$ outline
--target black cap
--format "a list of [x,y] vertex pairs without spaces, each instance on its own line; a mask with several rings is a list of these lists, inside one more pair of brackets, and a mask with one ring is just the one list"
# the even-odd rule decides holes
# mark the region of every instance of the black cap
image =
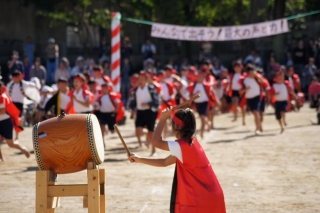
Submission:
[[88,85],[96,84],[96,81],[94,80],[89,80],[88,83]]
[[255,70],[255,66],[251,64],[248,64],[246,68],[247,73],[249,71],[254,71]]
[[14,70],[12,74],[12,76],[18,76],[22,74],[20,70]]
[[68,82],[68,79],[64,77],[60,77],[57,82],[59,83],[60,82]]

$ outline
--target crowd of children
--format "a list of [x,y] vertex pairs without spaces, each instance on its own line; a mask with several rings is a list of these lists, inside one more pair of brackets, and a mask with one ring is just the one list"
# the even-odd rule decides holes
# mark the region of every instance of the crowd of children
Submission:
[[[102,66],[94,66],[91,75],[88,73],[75,75],[72,80],[61,77],[57,79],[57,84],[50,86],[41,86],[38,79],[34,78],[30,81],[23,80],[23,74],[17,69],[12,74],[12,79],[6,87],[6,93],[2,90],[1,95],[7,95],[19,112],[19,125],[23,126],[25,120],[32,124],[62,113],[94,113],[99,119],[103,134],[114,131],[113,126],[117,123],[125,123],[125,108],[131,111],[131,118],[135,119],[136,134],[139,146],[142,146],[143,128],[147,129],[145,145],[152,147],[151,154],[155,154],[155,148],[151,143],[155,124],[162,110],[176,105],[185,101],[198,93],[201,97],[188,106],[198,113],[200,118],[200,137],[203,138],[205,131],[210,131],[215,128],[214,117],[220,113],[232,112],[233,116],[232,122],[236,122],[241,111],[242,125],[246,125],[245,116],[250,111],[253,115],[255,126],[255,134],[260,134],[263,130],[263,114],[267,105],[274,106],[276,118],[279,123],[281,134],[287,124],[285,118],[285,111],[299,110],[305,99],[301,90],[299,76],[295,74],[293,68],[287,68],[282,65],[272,81],[264,77],[262,68],[256,66],[249,62],[245,64],[239,60],[232,62],[233,71],[223,68],[219,74],[213,72],[213,66],[207,59],[198,69],[194,66],[182,67],[179,73],[170,65],[159,71],[149,68],[131,76],[130,81],[131,85],[126,106],[125,107],[120,93],[114,93],[113,84],[109,76],[105,75]],[[310,107],[319,109],[319,102],[320,86],[315,76],[309,88]],[[36,103],[36,107],[31,108],[35,113],[31,120],[24,111],[24,106]],[[164,127],[163,134],[165,138],[168,134],[168,122]],[[17,129],[15,141],[18,141],[18,133],[22,130]],[[314,125],[320,122],[318,112],[318,121],[313,121]],[[5,138],[4,134],[0,135]]]

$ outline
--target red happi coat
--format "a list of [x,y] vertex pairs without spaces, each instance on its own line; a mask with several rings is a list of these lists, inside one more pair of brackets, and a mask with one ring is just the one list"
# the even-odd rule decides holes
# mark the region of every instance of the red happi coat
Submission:
[[[265,97],[265,91],[268,90],[269,90],[270,86],[268,81],[262,75],[258,74],[261,79],[263,79],[263,82],[259,82],[258,79],[255,78],[255,79],[259,85],[260,89],[260,99],[266,98]],[[240,92],[240,101],[239,106],[242,108],[246,105],[245,90],[244,92]],[[239,82],[240,86],[241,84],[241,90],[245,89],[244,80],[248,77],[246,73],[245,73],[240,77]]]
[[[290,82],[286,80],[285,79],[284,83],[286,86],[288,94],[288,97],[287,102],[288,102],[286,111],[290,111],[291,109],[291,97],[293,94],[292,89],[290,85]],[[275,91],[273,87],[272,86],[268,93],[272,96],[271,101],[273,105],[276,101],[275,96]]]
[[197,139],[193,138],[191,146],[187,141],[182,140],[178,140],[182,152],[183,164],[178,158],[176,161],[177,185],[177,189],[175,203],[175,213],[226,213],[223,191],[207,157],[205,153]]
[[[161,113],[164,110],[170,107],[170,106],[172,107],[176,106],[176,102],[174,98],[172,98],[168,100],[161,100],[161,104],[160,109],[158,113],[157,119],[160,119]],[[165,84],[168,88],[169,96],[172,97],[175,88],[173,83],[169,82],[165,82]],[[155,86],[158,93],[160,93],[162,89],[161,85],[160,84],[156,85],[154,81],[154,86]],[[174,112],[172,112],[172,117],[174,114]]]
[[[161,108],[160,112],[163,112],[161,111],[171,106],[173,107],[177,104],[176,103],[174,98],[172,98],[168,100],[162,100]],[[165,82],[165,84],[168,88],[169,95],[171,98],[174,92],[174,88],[175,90],[174,84],[169,82]]]
[[[216,101],[215,99],[215,95],[211,92],[211,85],[205,82],[203,83],[202,83],[205,89],[206,95],[207,93],[208,101],[208,102],[210,106],[214,106]],[[197,84],[198,84],[197,82],[193,82],[189,84],[188,90],[190,94],[190,96],[193,96],[194,89],[196,85]]]
[[301,91],[300,86],[300,79],[298,75],[297,74],[293,74],[292,77],[294,88],[291,89],[294,89],[300,92]]
[[[75,91],[76,90],[73,90],[69,91],[70,102],[68,103],[66,107],[65,112],[69,114],[75,114],[76,112],[74,111],[73,102],[73,95]],[[86,85],[85,85],[82,87],[84,100],[87,95],[91,98],[89,100],[90,104],[92,104],[94,100],[94,96],[88,89]]]
[[19,114],[20,116],[20,111],[13,103],[9,95],[3,92],[3,93],[0,94],[0,103],[3,103],[5,106],[6,112],[10,117],[14,126],[14,128],[16,132],[20,132],[23,131],[23,127],[20,126],[20,121]]
[[206,93],[209,94],[210,94],[211,97],[209,97],[209,105],[211,106],[215,106],[216,100],[215,94],[211,91],[211,88],[212,90],[216,81],[215,77],[213,75],[209,74],[208,74],[205,79],[205,83],[208,83],[210,85],[210,93]]
[[[116,99],[119,99],[119,103],[118,110],[116,113],[116,121],[117,123],[121,121],[125,115],[125,111],[124,106],[122,100],[121,102],[122,97],[121,93],[110,92],[109,94],[111,102],[112,103],[114,107],[116,107],[115,102]],[[97,98],[97,102],[101,105],[101,97],[104,95],[102,94]]]

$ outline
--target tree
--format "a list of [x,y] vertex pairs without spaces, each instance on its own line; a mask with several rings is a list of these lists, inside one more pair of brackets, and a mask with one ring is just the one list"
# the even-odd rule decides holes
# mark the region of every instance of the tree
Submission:
[[75,31],[78,35],[81,43],[84,49],[85,54],[88,54],[88,49],[92,50],[93,44],[93,39],[91,30],[91,26],[98,26],[105,29],[108,27],[111,20],[109,10],[105,8],[99,9],[95,9],[92,5],[92,0],[54,0],[56,1],[51,0],[51,5],[46,7],[46,4],[41,3],[36,0],[35,3],[38,9],[37,15],[48,17],[50,20],[50,25],[53,26],[60,25],[69,26],[73,27]]

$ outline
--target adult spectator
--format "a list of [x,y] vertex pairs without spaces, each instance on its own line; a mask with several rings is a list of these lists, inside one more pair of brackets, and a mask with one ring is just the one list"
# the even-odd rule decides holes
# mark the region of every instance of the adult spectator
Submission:
[[22,61],[19,60],[19,55],[18,51],[13,50],[12,57],[10,61],[8,61],[8,65],[9,73],[10,76],[8,77],[11,79],[12,74],[15,70],[19,70],[23,75],[24,73],[24,67]]
[[71,72],[71,75],[72,77],[77,75],[80,74],[84,74],[86,70],[85,68],[84,59],[82,56],[78,56],[76,60],[76,63],[75,68],[74,66]]
[[309,93],[309,97],[310,105],[311,108],[315,108],[319,105],[320,93],[320,84],[317,78],[318,77],[313,77],[310,85],[308,89]]
[[267,76],[268,80],[271,85],[274,83],[274,82],[273,78],[274,80],[275,75],[279,70],[280,68],[280,64],[277,62],[275,57],[271,55],[269,59],[269,61],[267,65]]
[[105,75],[111,78],[111,72],[110,63],[108,61],[104,61],[102,64],[103,71],[103,75]]
[[65,57],[64,57],[60,60],[59,67],[56,71],[55,74],[55,80],[57,83],[60,78],[61,78],[69,80],[70,78],[70,73],[68,69],[68,59]]
[[34,44],[32,41],[32,40],[30,36],[27,36],[26,39],[26,41],[24,45],[24,55],[28,57],[30,62],[32,63],[34,60],[35,45]]
[[123,60],[127,58],[130,62],[132,60],[131,58],[132,52],[133,54],[132,46],[130,40],[130,38],[129,37],[125,37],[123,43],[121,47],[121,59]]
[[35,58],[34,64],[31,68],[30,73],[30,78],[37,77],[39,79],[42,86],[45,85],[46,77],[46,71],[45,67],[41,65],[41,60],[38,56],[37,58]]
[[310,38],[308,42],[307,51],[307,56],[308,58],[312,57],[315,58],[317,54],[317,46],[314,39],[312,38]]
[[25,56],[23,60],[24,72],[24,80],[25,80],[29,81],[30,79],[30,72],[32,65],[30,62],[29,58],[27,57],[29,56]]
[[306,48],[304,46],[303,40],[299,40],[298,43],[297,47],[294,49],[293,53],[295,68],[296,73],[301,77],[302,75],[302,71],[304,66],[306,62],[307,52],[306,53]]
[[201,67],[204,63],[206,59],[205,58],[202,52],[200,52],[196,63],[197,67],[197,69],[200,69]]
[[144,61],[144,66],[145,68],[146,61],[147,59],[152,58],[153,58],[155,53],[156,53],[156,48],[154,44],[152,43],[151,42],[150,38],[148,38],[145,40],[145,44],[142,45],[141,52],[143,53]]
[[256,66],[262,67],[263,64],[262,63],[261,57],[259,56],[255,50],[252,50],[250,54],[244,59],[243,63],[246,64],[249,62],[250,62]]
[[58,45],[55,43],[55,39],[54,38],[50,38],[48,41],[48,45],[46,49],[47,59],[47,77],[46,81],[49,85],[50,84],[54,83],[54,74],[56,70],[58,67],[59,49]]
[[95,60],[93,58],[89,58],[91,59],[88,59],[88,64],[87,71],[85,71],[91,75],[89,76],[93,76],[94,74],[94,68],[96,65]]
[[312,57],[309,58],[309,63],[306,65],[305,66],[302,72],[302,76],[301,81],[302,90],[305,94],[305,97],[309,97],[308,94],[308,89],[313,77],[314,77],[317,70],[317,69],[314,63],[314,58]]
[[129,77],[131,74],[131,67],[129,62],[129,58],[124,58],[123,61],[123,63],[121,67],[121,90],[122,98],[124,105],[126,105],[128,98],[130,86],[130,77]]
[[212,50],[212,43],[208,41],[205,41],[201,43],[201,49],[203,54],[207,59],[210,58],[211,58]]
[[107,43],[107,41],[106,37],[103,37],[100,44],[99,51],[99,57],[100,61],[109,60],[110,60],[110,47]]
[[213,61],[212,72],[214,76],[216,79],[220,79],[220,77],[221,71],[225,69],[226,68],[222,65],[221,64],[219,59],[215,58]]
[[290,67],[294,66],[294,63],[291,52],[289,51],[287,51],[286,54],[286,58],[284,62],[284,64],[286,67]]

